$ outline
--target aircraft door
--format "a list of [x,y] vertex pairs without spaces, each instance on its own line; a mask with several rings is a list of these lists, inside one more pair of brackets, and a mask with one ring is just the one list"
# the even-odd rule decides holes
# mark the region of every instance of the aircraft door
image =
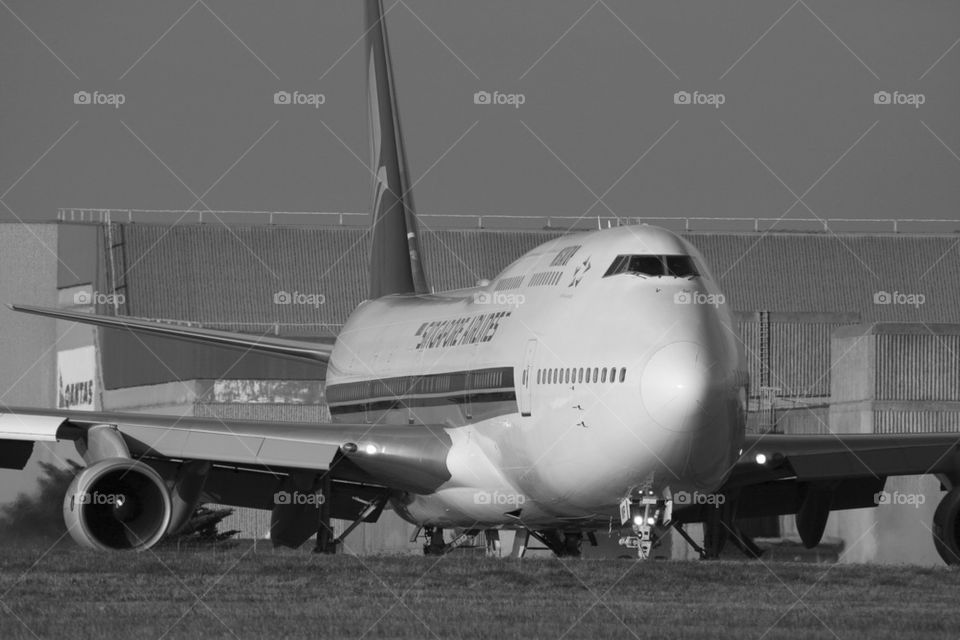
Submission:
[[533,365],[537,344],[537,339],[530,339],[526,346],[519,388],[519,407],[522,416],[526,417],[531,415],[532,389],[533,379],[535,374]]

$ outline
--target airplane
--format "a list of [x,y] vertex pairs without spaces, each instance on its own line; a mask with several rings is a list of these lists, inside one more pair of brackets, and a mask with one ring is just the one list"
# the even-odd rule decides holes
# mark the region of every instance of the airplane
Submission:
[[[494,543],[500,530],[516,530],[525,548],[532,536],[558,556],[579,556],[585,536],[593,544],[597,531],[613,531],[642,560],[674,528],[705,558],[717,557],[728,541],[752,557],[761,552],[738,523],[746,517],[794,515],[803,545],[817,546],[831,511],[873,507],[889,476],[935,474],[946,492],[933,517],[934,544],[946,564],[960,564],[960,434],[747,434],[749,384],[742,345],[715,277],[698,249],[671,231],[643,224],[559,236],[525,253],[493,279],[465,289],[436,293],[427,282],[403,145],[382,0],[365,0],[370,119],[375,175],[368,297],[352,314],[333,344],[198,328],[138,318],[15,305],[14,310],[57,319],[326,364],[326,394],[331,423],[292,423],[6,407],[0,410],[0,467],[23,469],[38,442],[72,441],[87,465],[73,478],[62,507],[69,534],[81,546],[102,550],[144,550],[182,529],[200,503],[270,509],[273,544],[298,548],[316,534],[318,552],[336,553],[359,523],[376,521],[387,508],[416,526],[427,554],[449,553],[470,533],[482,532]],[[702,546],[683,527],[704,523]],[[331,517],[351,522],[339,536],[332,535]]]

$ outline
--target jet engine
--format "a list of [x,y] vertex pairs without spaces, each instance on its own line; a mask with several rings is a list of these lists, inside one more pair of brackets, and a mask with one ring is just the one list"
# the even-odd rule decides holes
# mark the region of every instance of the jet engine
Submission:
[[73,480],[64,499],[63,512],[68,531],[75,541],[84,547],[102,550],[141,550],[151,547],[166,533],[171,522],[172,508],[170,494],[161,476],[149,466],[139,461],[126,458],[107,458],[82,470]]
[[943,560],[949,565],[960,564],[960,486],[949,491],[941,500],[934,514],[932,531],[935,548]]

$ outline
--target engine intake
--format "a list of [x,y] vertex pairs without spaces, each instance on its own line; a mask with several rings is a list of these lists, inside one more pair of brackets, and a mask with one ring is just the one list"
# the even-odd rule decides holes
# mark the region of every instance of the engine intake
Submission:
[[78,473],[70,485],[63,503],[63,512],[68,531],[76,542],[85,547],[101,550],[144,550],[156,544],[168,530],[172,512],[170,494],[161,476],[149,466],[139,461],[125,458],[110,458],[96,463]]

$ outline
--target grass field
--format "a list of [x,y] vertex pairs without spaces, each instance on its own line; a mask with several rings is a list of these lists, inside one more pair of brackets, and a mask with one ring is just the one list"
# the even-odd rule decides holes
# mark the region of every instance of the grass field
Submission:
[[228,548],[182,551],[164,549],[136,554],[99,554],[81,550],[67,539],[56,545],[10,546],[0,551],[0,638],[363,638],[837,638],[960,638],[960,572],[943,568],[911,568],[748,562],[638,562],[630,560],[492,560],[479,557],[387,557],[319,556],[304,552],[280,552],[244,541]]

